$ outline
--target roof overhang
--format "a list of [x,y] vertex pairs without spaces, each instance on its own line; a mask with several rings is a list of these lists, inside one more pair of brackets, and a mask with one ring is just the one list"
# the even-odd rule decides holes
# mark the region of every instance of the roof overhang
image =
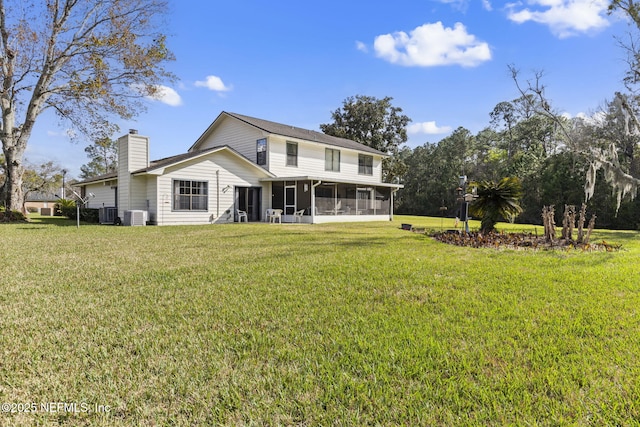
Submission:
[[89,185],[108,182],[113,181],[118,179],[117,173],[111,173],[92,178],[82,181],[70,184],[71,186],[76,187],[83,187]]
[[400,184],[386,183],[375,183],[363,181],[337,179],[331,178],[311,176],[297,176],[293,177],[272,177],[259,179],[262,182],[272,182],[295,181],[313,181],[319,184],[345,184],[356,185],[366,187],[383,187],[397,189],[404,188],[404,185]]
[[158,166],[153,166],[133,172],[132,175],[136,176],[145,175],[154,175],[158,176],[164,174],[166,169],[170,167],[174,167],[187,162],[191,162],[216,153],[225,152],[230,154],[246,164],[270,177],[274,177],[275,175],[264,168],[254,163],[233,149],[227,146],[220,146],[190,155],[175,161],[165,163]]

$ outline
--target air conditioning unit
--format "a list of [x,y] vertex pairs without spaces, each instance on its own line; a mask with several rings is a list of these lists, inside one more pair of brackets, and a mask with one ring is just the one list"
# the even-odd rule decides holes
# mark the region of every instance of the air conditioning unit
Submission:
[[117,216],[117,208],[113,207],[101,207],[103,208],[99,208],[99,220],[100,224],[114,224],[115,220]]
[[145,226],[147,217],[147,211],[139,210],[128,210],[124,212],[123,226]]

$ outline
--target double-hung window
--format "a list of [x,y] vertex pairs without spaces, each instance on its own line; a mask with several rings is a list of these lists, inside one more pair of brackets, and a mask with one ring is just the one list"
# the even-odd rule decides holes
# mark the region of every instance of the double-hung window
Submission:
[[264,139],[258,139],[256,143],[256,163],[259,165],[263,166],[267,164],[267,140],[266,138]]
[[373,156],[360,154],[358,156],[358,173],[361,175],[373,175]]
[[175,180],[173,182],[173,210],[194,211],[206,211],[208,208],[208,183],[204,181]]
[[286,142],[286,165],[288,166],[292,166],[297,167],[298,165],[298,144],[294,142]]
[[327,148],[325,151],[325,170],[327,171],[340,172],[340,152],[339,150]]

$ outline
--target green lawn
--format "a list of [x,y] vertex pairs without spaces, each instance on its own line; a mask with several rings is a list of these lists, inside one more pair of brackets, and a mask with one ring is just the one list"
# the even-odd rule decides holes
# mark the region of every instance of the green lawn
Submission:
[[[591,241],[606,240],[624,245],[621,252],[525,251],[463,248],[445,245],[420,234],[399,230],[401,222],[434,229],[453,227],[452,219],[399,217],[394,222],[324,225],[237,224],[183,227],[120,227],[81,225],[64,220],[35,218],[30,224],[0,225],[0,403],[11,403],[16,413],[0,413],[0,425],[386,425],[640,425],[640,233],[596,231]],[[24,413],[24,404],[36,404],[37,413]]]

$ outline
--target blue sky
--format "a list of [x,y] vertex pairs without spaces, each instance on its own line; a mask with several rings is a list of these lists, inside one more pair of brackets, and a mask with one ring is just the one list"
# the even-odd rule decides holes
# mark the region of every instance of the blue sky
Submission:
[[[475,133],[489,125],[489,114],[497,103],[519,97],[507,66],[520,68],[523,78],[531,78],[536,71],[543,71],[548,96],[556,108],[571,115],[593,112],[622,87],[626,56],[614,37],[626,38],[631,28],[620,16],[607,16],[607,0],[531,0],[509,3],[486,0],[435,0],[355,1],[171,0],[165,31],[177,60],[167,66],[180,80],[163,90],[164,97],[148,101],[148,110],[131,121],[119,121],[122,135],[131,127],[150,137],[151,160],[185,152],[222,110],[234,112],[314,130],[331,121],[331,112],[339,108],[346,97],[358,95],[393,98],[392,102],[411,118],[408,147],[437,142],[461,126]],[[64,130],[46,112],[36,127],[25,156],[34,163],[53,159],[76,177],[80,166],[88,161],[84,152],[85,143],[70,143]]]

